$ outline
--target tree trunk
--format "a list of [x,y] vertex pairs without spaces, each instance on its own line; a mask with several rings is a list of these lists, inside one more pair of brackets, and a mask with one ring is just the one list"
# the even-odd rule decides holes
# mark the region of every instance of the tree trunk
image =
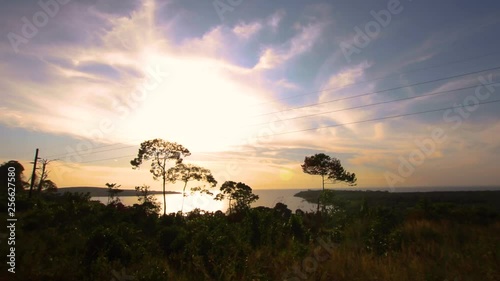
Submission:
[[47,161],[46,163],[44,159],[42,162],[42,172],[40,178],[39,184],[38,185],[37,192],[40,193],[42,189],[42,185],[46,177],[46,169]]
[[318,197],[317,208],[317,212],[319,212],[320,206],[320,202],[321,196],[324,192],[324,175],[321,175],[322,179],[322,191],[320,193]]
[[166,158],[164,158],[163,161],[162,173],[163,183],[163,193],[164,205],[163,203],[164,211],[164,215],[166,215],[166,193],[165,189],[166,175]]
[[166,215],[166,196],[165,192],[166,194],[165,189],[165,175],[163,175],[163,193],[164,205],[163,203],[164,211],[164,215]]
[[185,189],[187,185],[187,181],[186,181],[184,186],[183,189],[183,195],[181,207],[181,215],[183,212],[183,207],[185,195]]

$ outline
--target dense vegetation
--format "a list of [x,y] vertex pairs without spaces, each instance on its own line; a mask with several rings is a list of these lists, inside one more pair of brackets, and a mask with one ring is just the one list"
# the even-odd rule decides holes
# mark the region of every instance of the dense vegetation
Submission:
[[[321,190],[300,192],[296,195],[318,204],[318,212],[306,213],[300,210],[289,210],[286,205],[279,203],[273,208],[260,207],[250,208],[252,202],[258,199],[249,186],[240,182],[228,181],[222,184],[217,200],[230,200],[230,211],[209,213],[198,210],[185,214],[181,213],[164,214],[147,185],[136,187],[139,204],[124,207],[117,196],[121,192],[117,183],[107,183],[108,204],[90,200],[89,193],[58,193],[50,188],[39,188],[30,198],[21,174],[24,169],[16,160],[2,165],[0,201],[7,207],[8,167],[15,167],[16,244],[16,274],[8,273],[6,261],[1,266],[0,280],[83,280],[283,280],[450,280],[499,280],[500,272],[500,192],[461,192],[401,193]],[[184,182],[184,189],[190,180],[201,180],[212,185],[216,182],[206,168],[182,164],[175,153],[157,159],[151,166],[159,167],[154,177],[170,182],[176,180]],[[305,162],[308,173],[327,179],[355,183],[355,175],[345,171],[336,159],[316,156]],[[177,165],[170,169],[165,169],[166,159],[177,159]],[[8,252],[3,234],[0,238],[3,253]],[[2,220],[6,221],[6,208],[1,208]],[[142,153],[148,152],[149,146],[139,152],[139,159],[143,159]],[[204,187],[195,187],[192,191],[202,192]]]
[[[119,202],[106,205],[90,200],[88,194],[65,193],[61,195],[46,192],[28,200],[26,192],[18,190],[16,205],[18,219],[16,280],[245,280],[499,280],[500,229],[499,212],[500,192],[468,193],[444,193],[441,198],[452,198],[443,203],[414,196],[412,200],[389,200],[384,192],[326,192],[323,201],[326,207],[319,213],[293,212],[280,203],[274,208],[236,208],[230,214],[195,211],[183,216],[179,214],[160,216],[147,205],[122,206]],[[3,262],[1,274],[10,278]],[[483,198],[488,201],[473,199],[470,204],[468,198]],[[397,197],[408,195],[392,194]]]

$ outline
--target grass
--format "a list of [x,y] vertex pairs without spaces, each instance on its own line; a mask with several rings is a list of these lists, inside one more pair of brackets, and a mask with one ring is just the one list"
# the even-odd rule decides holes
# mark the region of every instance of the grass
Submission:
[[[375,193],[347,193],[348,200],[337,192],[334,197],[336,209],[329,207],[322,213],[292,213],[282,208],[269,208],[251,209],[231,214],[215,213],[159,216],[138,205],[127,207],[118,204],[106,205],[89,201],[89,197],[77,194],[45,195],[31,199],[20,193],[16,201],[18,221],[16,232],[17,266],[16,280],[111,280],[123,270],[135,280],[371,280],[449,280],[500,280],[500,218],[497,206],[492,206],[491,202],[498,202],[500,193],[492,192],[487,196],[468,193],[435,196],[438,200],[415,197],[391,204],[383,204],[396,199]],[[3,263],[0,280],[12,280]],[[487,199],[463,204],[464,196]]]

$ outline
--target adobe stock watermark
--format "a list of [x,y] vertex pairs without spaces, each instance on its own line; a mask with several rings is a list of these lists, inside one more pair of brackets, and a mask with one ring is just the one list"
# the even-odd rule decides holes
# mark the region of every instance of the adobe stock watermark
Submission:
[[241,5],[244,0],[213,0],[212,4],[220,20],[223,21],[224,19],[224,14],[228,12],[232,12],[236,9],[235,8]]
[[369,11],[374,20],[370,21],[365,24],[363,30],[358,26],[354,27],[355,34],[351,42],[344,41],[340,43],[340,47],[345,58],[350,64],[351,60],[351,56],[354,54],[360,54],[362,49],[366,47],[374,40],[375,40],[380,33],[382,29],[386,27],[391,23],[393,16],[398,14],[402,12],[404,8],[399,0],[390,0],[387,4],[387,8],[381,10],[377,12],[373,10]]
[[[413,175],[417,167],[422,165],[426,159],[434,154],[438,145],[443,143],[448,138],[446,130],[440,127],[435,127],[432,131],[429,137],[415,141],[415,148],[405,157],[399,155],[398,160],[399,164],[396,173],[390,171],[386,171],[384,176],[389,187],[393,192],[395,185],[405,182],[406,179]],[[452,108],[445,110],[442,117],[446,124],[445,128],[451,131],[457,130],[463,123],[467,119],[479,108],[481,102],[487,101],[495,91],[495,87],[500,86],[500,83],[493,83],[493,74],[489,74],[488,77],[480,76],[477,78],[481,84],[476,87],[474,93],[464,98],[460,104],[454,104]]]
[[[288,272],[286,276],[283,280],[288,281],[294,281],[307,280],[318,268],[319,264],[328,260],[333,256],[333,252],[335,248],[335,244],[331,241],[324,241],[321,237],[316,239],[319,244],[313,251],[312,254],[302,260],[302,264],[293,266],[293,274]],[[326,251],[326,253],[321,253],[322,251]]]
[[54,17],[58,14],[62,7],[72,0],[41,0],[37,2],[41,9],[34,13],[30,18],[26,17],[22,17],[21,20],[23,24],[20,31],[20,34],[13,32],[8,32],[7,37],[13,50],[17,53],[19,52],[19,48],[21,44],[26,44],[39,33],[39,30],[44,27],[49,23],[49,19]]
[[[125,99],[121,100],[114,99],[111,105],[113,111],[117,113],[119,118],[123,120],[129,116],[135,110],[146,100],[151,92],[158,88],[160,84],[172,74],[163,71],[157,66],[147,68],[147,77],[143,82],[127,95]],[[106,137],[113,133],[116,128],[114,121],[109,118],[103,118],[99,123],[97,127],[90,131],[86,132],[87,138],[81,141],[74,146],[66,146],[66,157],[62,160],[67,163],[78,163],[83,162],[84,156],[90,154]],[[62,173],[59,177],[59,179],[63,179],[65,173]]]

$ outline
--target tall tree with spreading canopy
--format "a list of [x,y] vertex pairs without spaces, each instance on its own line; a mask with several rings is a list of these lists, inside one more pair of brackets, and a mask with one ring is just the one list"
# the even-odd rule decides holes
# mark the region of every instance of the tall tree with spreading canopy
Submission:
[[[222,200],[227,197],[229,200],[229,212],[236,210],[238,211],[246,209],[250,207],[250,204],[258,200],[259,196],[252,193],[252,188],[249,186],[241,182],[237,183],[233,181],[227,181],[221,186],[220,191],[221,191],[215,198],[215,200]],[[232,205],[232,200],[234,202]]]
[[[167,172],[167,180],[170,182],[175,183],[176,181],[180,181],[184,182],[183,191],[183,198],[181,208],[181,214],[183,211],[183,207],[186,187],[189,181],[195,181],[204,182],[208,183],[210,188],[216,187],[217,183],[210,170],[202,167],[190,164],[186,164],[180,163],[171,168]],[[200,185],[192,188],[191,189],[192,192],[198,192],[207,194],[212,195],[212,193],[207,189],[205,185]]]
[[[329,180],[333,183],[344,182],[351,186],[357,185],[356,184],[357,179],[355,173],[351,173],[346,171],[341,164],[340,160],[334,157],[333,158],[323,153],[319,153],[311,156],[305,157],[304,164],[301,165],[303,172],[308,174],[315,175],[320,175],[322,179],[322,194],[325,190],[325,180]],[[319,212],[320,197],[318,199],[318,210]]]
[[163,203],[164,211],[164,216],[166,213],[166,198],[165,183],[166,185],[168,171],[167,166],[167,161],[174,160],[177,164],[181,164],[184,157],[191,155],[190,151],[186,148],[178,143],[165,141],[164,139],[155,139],[142,142],[139,149],[137,157],[130,162],[134,169],[139,168],[143,161],[151,160],[151,166],[150,171],[152,174],[154,180],[162,179],[162,183],[164,204]]

